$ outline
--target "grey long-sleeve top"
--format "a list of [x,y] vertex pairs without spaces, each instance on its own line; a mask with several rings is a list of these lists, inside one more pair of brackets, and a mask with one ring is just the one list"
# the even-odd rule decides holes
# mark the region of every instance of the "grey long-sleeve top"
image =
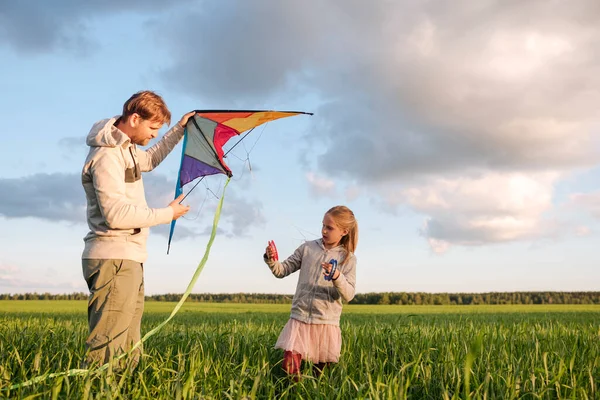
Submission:
[[[265,255],[264,259],[274,275],[280,279],[300,270],[296,291],[292,302],[291,317],[306,323],[339,325],[342,308],[342,299],[347,302],[351,301],[355,294],[356,272],[356,257],[351,253],[347,253],[344,247],[340,246],[327,250],[323,245],[322,239],[308,241],[299,246],[291,256],[282,262],[268,260]],[[335,280],[329,281],[324,279],[321,263],[330,261],[335,258],[338,262],[339,277]]]

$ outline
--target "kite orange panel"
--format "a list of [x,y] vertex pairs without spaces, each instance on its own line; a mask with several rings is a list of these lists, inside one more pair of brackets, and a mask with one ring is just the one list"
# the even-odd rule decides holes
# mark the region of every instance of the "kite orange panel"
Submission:
[[292,116],[299,113],[292,112],[264,111],[260,112],[256,112],[248,116],[241,118],[237,116],[228,120],[222,123],[224,125],[230,127],[241,133],[260,125],[270,121],[286,117]]

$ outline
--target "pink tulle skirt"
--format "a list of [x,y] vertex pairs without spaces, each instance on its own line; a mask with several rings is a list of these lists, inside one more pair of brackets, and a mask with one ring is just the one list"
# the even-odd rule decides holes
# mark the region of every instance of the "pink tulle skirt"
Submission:
[[315,363],[330,362],[338,362],[340,355],[342,342],[341,333],[339,326],[322,324],[307,324],[291,318],[286,324],[282,330],[274,347],[289,351],[291,351],[302,354],[302,359]]

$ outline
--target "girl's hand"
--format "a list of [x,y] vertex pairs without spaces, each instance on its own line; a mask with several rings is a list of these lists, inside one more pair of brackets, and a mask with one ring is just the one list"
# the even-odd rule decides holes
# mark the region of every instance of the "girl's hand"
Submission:
[[[326,276],[330,273],[333,266],[331,263],[322,263],[321,265],[323,269],[323,275]],[[337,268],[332,279],[335,280],[339,278],[340,272]]]

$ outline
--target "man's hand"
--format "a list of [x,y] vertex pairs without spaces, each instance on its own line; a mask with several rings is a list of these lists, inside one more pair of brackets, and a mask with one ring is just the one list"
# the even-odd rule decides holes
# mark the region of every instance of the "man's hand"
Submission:
[[177,219],[188,212],[190,210],[190,206],[184,205],[186,206],[179,204],[183,199],[184,195],[182,192],[182,194],[172,201],[169,205],[173,210],[173,220]]
[[179,123],[181,127],[185,128],[186,125],[189,120],[192,116],[196,114],[195,110],[191,112],[187,113],[182,117],[178,123]]

